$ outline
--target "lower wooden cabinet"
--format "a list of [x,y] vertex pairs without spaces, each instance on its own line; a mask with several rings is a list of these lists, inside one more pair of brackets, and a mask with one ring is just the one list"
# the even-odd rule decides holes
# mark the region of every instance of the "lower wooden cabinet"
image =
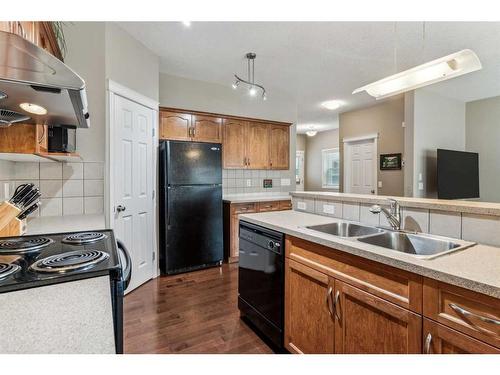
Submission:
[[286,304],[285,309],[285,346],[291,353],[317,354],[334,353],[334,322],[330,313],[331,306],[330,302],[334,287],[329,284],[329,277],[324,274],[287,258],[285,276],[286,280],[285,297]]
[[422,317],[414,313],[341,281],[335,279],[335,310],[337,314],[335,328],[335,352],[341,354],[417,354],[421,352],[421,331]]
[[494,347],[462,333],[426,318],[424,318],[423,327],[423,352],[426,354],[500,354],[500,349]]

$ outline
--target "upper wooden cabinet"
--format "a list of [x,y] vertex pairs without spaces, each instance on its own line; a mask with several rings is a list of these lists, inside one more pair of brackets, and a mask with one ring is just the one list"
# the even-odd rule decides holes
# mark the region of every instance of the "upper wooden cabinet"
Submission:
[[246,148],[246,169],[269,169],[269,148],[270,144],[269,139],[269,127],[266,123],[248,122],[247,127],[247,135],[245,144]]
[[281,125],[270,125],[269,135],[270,137],[269,158],[270,160],[269,164],[271,169],[289,169],[289,149],[290,145],[289,136],[289,126]]
[[199,115],[194,115],[187,113],[160,111],[160,139],[201,142],[220,143],[222,142],[222,119],[218,117]]
[[246,144],[247,122],[243,121],[228,119],[223,119],[223,168],[230,169],[241,169],[246,168]]
[[191,140],[191,124],[192,118],[191,114],[172,112],[160,111],[160,138],[163,139],[176,140],[187,141]]
[[269,121],[262,121],[232,116],[225,116],[208,113],[162,108],[160,112],[160,139],[219,143],[223,143],[223,169],[266,169],[289,170],[290,142],[289,124]]
[[192,115],[192,137],[193,141],[205,142],[218,143],[222,143],[222,118],[210,116],[196,115]]

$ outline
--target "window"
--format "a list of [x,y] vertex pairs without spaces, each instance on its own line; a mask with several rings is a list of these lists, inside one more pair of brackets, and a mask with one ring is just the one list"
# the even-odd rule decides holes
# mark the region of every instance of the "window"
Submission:
[[331,149],[326,149],[322,150],[322,188],[339,189],[340,160],[339,162],[339,148],[333,148]]

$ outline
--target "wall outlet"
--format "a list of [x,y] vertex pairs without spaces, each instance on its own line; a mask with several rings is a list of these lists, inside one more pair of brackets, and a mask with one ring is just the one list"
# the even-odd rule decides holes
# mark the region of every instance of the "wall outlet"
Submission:
[[424,190],[424,186],[423,182],[419,182],[418,184],[418,188],[420,191]]
[[323,204],[323,213],[334,215],[335,213],[335,206],[333,205],[329,205],[325,204],[324,206]]
[[282,178],[281,181],[281,186],[290,186],[291,183],[289,178]]
[[4,199],[9,199],[10,197],[10,186],[8,182],[5,182],[3,187],[4,193]]
[[418,176],[418,181],[422,181],[423,180],[422,175],[422,173],[419,173]]
[[263,182],[263,188],[272,188],[272,179],[264,179]]
[[246,181],[246,185],[247,187],[251,187],[252,186],[251,181],[251,179],[247,179]]
[[305,202],[297,202],[297,208],[300,210],[306,210],[306,206],[307,207]]
[[378,188],[382,188],[383,186],[383,185],[382,181],[378,181]]

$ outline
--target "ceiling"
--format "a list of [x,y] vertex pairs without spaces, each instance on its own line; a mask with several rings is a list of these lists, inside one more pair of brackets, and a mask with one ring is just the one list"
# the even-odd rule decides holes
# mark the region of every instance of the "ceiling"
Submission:
[[[431,86],[432,90],[459,100],[468,101],[500,95],[500,22],[366,22],[193,22],[189,28],[178,22],[120,22],[121,26],[160,57],[160,71],[169,74],[231,86],[234,72],[246,77],[245,53],[254,51],[257,55],[255,66],[255,80],[266,87],[269,97],[276,93],[285,93],[296,100],[298,112],[298,132],[304,132],[312,125],[322,131],[338,127],[338,113],[373,104],[375,100],[365,93],[351,95],[354,89],[384,77],[434,59],[468,48],[475,51],[483,64],[483,70]],[[331,99],[343,100],[346,104],[334,112],[323,108],[319,103]]]

